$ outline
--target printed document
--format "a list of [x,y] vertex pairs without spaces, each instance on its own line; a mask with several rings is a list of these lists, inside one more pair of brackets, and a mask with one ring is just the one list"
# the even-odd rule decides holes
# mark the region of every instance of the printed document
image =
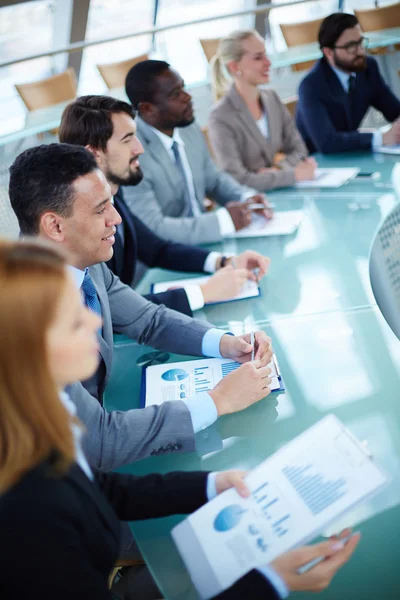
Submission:
[[305,213],[301,210],[274,212],[273,216],[271,220],[267,220],[263,217],[253,213],[251,224],[248,226],[227,236],[235,238],[258,237],[269,236],[288,235],[294,233],[298,227]]
[[298,182],[295,185],[296,188],[336,188],[345,184],[356,177],[360,170],[359,168],[333,168],[329,169],[316,169],[316,176],[314,180]]
[[375,464],[366,449],[334,415],[329,415],[287,444],[249,473],[245,480],[252,493],[249,498],[241,498],[233,488],[221,494],[183,521],[173,529],[172,534],[193,581],[202,598],[207,598],[224,590],[252,569],[268,564],[279,555],[314,538],[339,516],[381,489],[388,481],[386,474]]
[[374,151],[379,153],[395,155],[400,155],[400,145],[391,145],[386,146],[383,146],[377,147]]
[[[181,400],[199,393],[213,389],[221,379],[242,365],[230,359],[204,358],[199,360],[187,361],[150,366],[146,370],[146,387],[145,406],[162,403],[171,400]],[[274,358],[270,365],[271,391],[280,390],[281,386]]]
[[[211,276],[206,276],[197,278],[176,280],[164,282],[160,282],[153,285],[152,290],[155,293],[159,293],[164,292],[171,288],[185,288],[194,284],[199,285],[205,284],[209,280]],[[212,303],[213,304],[217,304],[234,300],[238,300],[260,296],[260,291],[257,282],[247,280],[243,286],[241,292],[236,296],[228,300],[224,300]]]

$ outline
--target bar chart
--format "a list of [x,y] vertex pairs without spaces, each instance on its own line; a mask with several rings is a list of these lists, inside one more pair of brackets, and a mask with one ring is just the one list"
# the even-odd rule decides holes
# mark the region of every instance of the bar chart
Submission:
[[224,377],[241,366],[241,364],[237,362],[228,362],[221,365],[222,377]]
[[281,537],[287,534],[291,526],[291,507],[280,493],[276,486],[266,481],[251,493],[259,508],[260,508],[272,531],[276,536]]
[[346,479],[342,477],[335,479],[327,479],[311,464],[304,466],[285,466],[282,471],[302,499],[313,515],[317,515],[346,495],[347,491]]

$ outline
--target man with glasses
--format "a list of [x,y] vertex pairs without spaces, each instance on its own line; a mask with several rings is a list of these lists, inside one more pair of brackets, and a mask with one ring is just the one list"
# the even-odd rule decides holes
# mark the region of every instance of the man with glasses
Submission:
[[[393,93],[382,78],[376,60],[366,54],[368,39],[364,37],[357,19],[353,14],[336,13],[329,16],[322,22],[318,38],[323,55],[300,85],[296,119],[297,125],[311,153],[317,151],[327,154],[349,151],[372,150],[379,146],[400,144],[400,101]],[[380,111],[388,121],[394,123],[388,131],[384,133],[379,130],[368,133],[358,129],[370,106]]]

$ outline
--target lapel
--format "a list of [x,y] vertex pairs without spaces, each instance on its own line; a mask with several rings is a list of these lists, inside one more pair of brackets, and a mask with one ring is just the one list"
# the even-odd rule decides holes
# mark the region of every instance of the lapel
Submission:
[[[179,174],[175,166],[171,163],[171,159],[161,141],[148,124],[138,116],[137,119],[138,137],[146,143],[146,149],[163,172],[165,177],[169,182],[175,196],[177,189],[181,189],[183,194],[182,182],[181,182]],[[163,179],[161,175],[159,179]]]
[[107,373],[106,378],[108,378],[110,374],[112,358],[113,337],[112,323],[109,302],[102,272],[102,266],[99,264],[89,268],[90,275],[97,292],[101,307],[103,322],[103,334],[101,337],[98,333],[98,338],[100,345],[100,353],[105,364]]
[[72,485],[78,489],[79,493],[84,494],[90,498],[95,505],[102,520],[107,527],[113,534],[117,541],[119,541],[119,522],[113,509],[109,504],[95,481],[91,481],[83,472],[77,464],[74,464],[70,469],[66,476],[66,477]]
[[137,241],[135,229],[131,214],[124,201],[122,188],[120,187],[117,193],[114,197],[115,208],[120,215],[122,219],[124,230],[124,244],[118,235],[120,244],[114,246],[114,252],[116,256],[116,261],[120,266],[118,274],[122,282],[130,285],[134,278],[136,269],[137,253]]
[[[274,156],[272,145],[263,135],[259,129],[247,106],[238,93],[234,85],[232,85],[226,96],[227,100],[236,112],[238,119],[252,139],[259,147],[268,164],[272,164]],[[267,116],[270,135],[270,139],[273,125],[272,120],[266,105],[263,95],[260,95],[264,110]]]

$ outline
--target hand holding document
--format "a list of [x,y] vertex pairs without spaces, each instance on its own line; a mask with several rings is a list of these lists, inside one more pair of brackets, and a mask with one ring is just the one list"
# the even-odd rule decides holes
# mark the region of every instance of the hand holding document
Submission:
[[232,234],[228,237],[240,238],[253,237],[262,237],[282,235],[288,235],[294,233],[298,227],[304,215],[303,211],[299,210],[292,210],[294,211],[274,212],[272,219],[268,221],[256,214],[253,215],[250,225]]
[[336,168],[326,169],[318,168],[315,172],[315,176],[313,180],[303,181],[298,181],[295,185],[296,188],[337,188],[347,183],[352,179],[355,178],[360,170],[359,168]]
[[[301,568],[321,556],[326,556],[328,561],[334,552],[329,542],[315,547],[314,551],[302,548],[297,554],[297,563],[294,568],[294,556],[283,555],[295,547],[303,545],[322,532],[325,527],[351,508],[359,504],[383,488],[388,483],[388,477],[374,462],[366,449],[334,415],[329,415],[280,449],[246,476],[245,482],[251,493],[250,497],[243,498],[233,490],[227,490],[173,528],[172,535],[201,598],[209,598],[227,588],[252,569],[272,563],[284,577],[289,577],[293,589],[300,589],[297,575],[302,576]],[[353,551],[359,539],[357,535],[337,551],[343,551],[342,559]],[[340,559],[331,562],[333,575],[335,563],[340,567]]]
[[157,283],[152,286],[153,293],[160,293],[172,288],[183,288],[187,289],[191,286],[195,285],[199,285],[202,290],[205,304],[209,305],[256,297],[260,296],[260,290],[256,281],[250,281],[248,278],[248,273],[246,269],[233,269],[230,265],[219,270],[214,276],[207,276],[196,278],[175,280]]

